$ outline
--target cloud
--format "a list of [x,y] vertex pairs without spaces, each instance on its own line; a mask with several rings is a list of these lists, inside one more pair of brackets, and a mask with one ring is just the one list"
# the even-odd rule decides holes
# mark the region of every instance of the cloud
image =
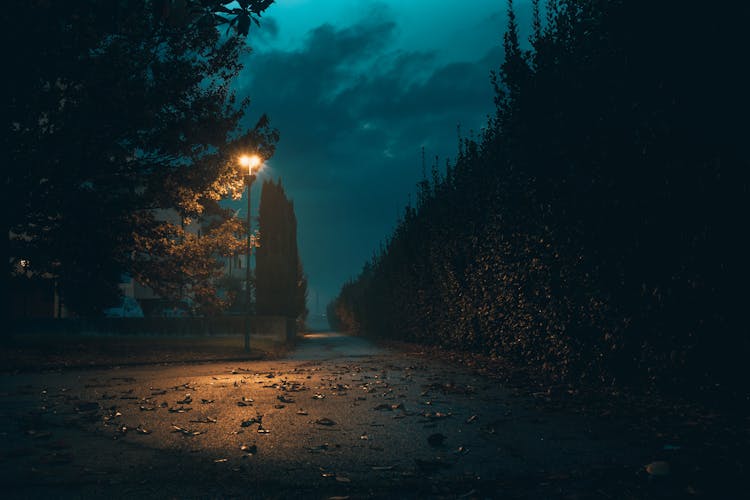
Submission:
[[277,39],[279,35],[279,25],[275,18],[271,17],[265,17],[261,19],[261,27],[251,26],[252,36],[255,43],[265,43]]
[[464,60],[441,64],[438,52],[412,51],[396,45],[399,27],[386,9],[348,26],[320,25],[308,33],[303,46],[288,50],[275,50],[262,46],[246,57],[246,69],[237,88],[239,96],[250,95],[253,100],[248,126],[261,113],[267,113],[282,135],[276,155],[271,161],[274,173],[282,177],[288,194],[294,199],[299,225],[302,257],[313,290],[319,290],[322,298],[331,299],[343,281],[355,275],[389,233],[421,174],[420,149],[424,146],[429,157],[455,155],[457,123],[465,130],[481,128],[492,109],[492,92],[489,82],[489,71],[500,63],[501,49],[492,47],[485,53],[467,53]]

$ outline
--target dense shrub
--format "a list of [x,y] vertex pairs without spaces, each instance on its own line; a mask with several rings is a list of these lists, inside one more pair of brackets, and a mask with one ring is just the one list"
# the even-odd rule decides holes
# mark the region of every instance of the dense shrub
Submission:
[[504,40],[505,60],[494,79],[497,112],[479,138],[461,140],[458,157],[442,176],[434,165],[432,180],[420,183],[417,207],[408,207],[393,235],[355,281],[346,284],[330,308],[342,328],[378,336],[436,343],[502,356],[536,368],[561,381],[658,386],[670,390],[721,387],[745,395],[747,390],[733,372],[750,352],[747,323],[742,314],[748,271],[745,232],[750,171],[736,119],[746,110],[741,76],[730,76],[742,46],[723,13],[692,9],[689,5],[672,2],[650,3],[648,10],[625,0],[551,1],[542,8],[535,1],[531,50],[522,50],[512,9]]

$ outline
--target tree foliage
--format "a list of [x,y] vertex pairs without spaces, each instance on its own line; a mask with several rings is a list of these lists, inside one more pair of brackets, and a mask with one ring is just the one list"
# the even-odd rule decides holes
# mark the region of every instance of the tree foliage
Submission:
[[224,278],[224,263],[216,257],[228,257],[244,252],[246,227],[239,218],[234,217],[231,210],[219,207],[215,202],[205,207],[198,232],[189,231],[183,226],[157,220],[152,213],[143,214],[140,223],[141,231],[134,235],[134,245],[139,257],[134,261],[133,269],[139,281],[150,288],[159,296],[184,300],[193,304],[196,313],[203,315],[214,315],[228,308],[236,297],[236,293]]
[[307,282],[297,248],[297,224],[293,202],[287,198],[280,178],[278,182],[264,181],[262,188],[259,215],[260,245],[256,254],[256,310],[258,314],[271,315],[280,315],[304,321],[307,315],[306,301],[307,297]]
[[[249,102],[237,102],[229,86],[241,68],[239,56],[246,49],[244,35],[271,2],[267,0],[245,1],[230,9],[231,2],[198,0],[66,1],[29,0],[5,6],[15,19],[4,24],[7,34],[18,42],[8,52],[11,74],[4,145],[9,157],[5,170],[4,231],[13,237],[3,242],[11,273],[20,259],[30,262],[32,273],[56,277],[66,305],[77,312],[94,314],[117,298],[120,273],[130,272],[157,286],[156,260],[167,265],[181,260],[187,267],[178,274],[199,274],[189,267],[212,265],[207,249],[217,249],[218,228],[201,238],[180,234],[173,224],[153,219],[152,210],[173,208],[184,218],[200,217],[208,203],[242,191],[242,173],[234,166],[237,153],[251,148],[269,157],[277,136],[264,118],[250,131],[239,127]],[[214,213],[227,221],[221,237],[238,234],[228,214]],[[233,35],[223,36],[218,28],[223,23],[236,30]],[[162,282],[161,292],[168,293],[172,285]],[[202,263],[187,262],[190,255]]]
[[534,12],[529,51],[523,48],[512,8],[504,40],[505,60],[493,77],[496,112],[478,139],[461,139],[457,160],[440,180],[423,182],[416,207],[407,207],[392,237],[355,281],[346,284],[330,308],[342,328],[482,351],[537,368],[558,381],[657,385],[676,389],[697,386],[745,391],[731,370],[750,354],[750,341],[741,303],[748,276],[747,245],[740,236],[747,207],[750,171],[736,122],[747,102],[739,76],[727,77],[739,60],[739,32],[725,27],[722,14],[665,1],[643,7],[623,0],[553,0]]

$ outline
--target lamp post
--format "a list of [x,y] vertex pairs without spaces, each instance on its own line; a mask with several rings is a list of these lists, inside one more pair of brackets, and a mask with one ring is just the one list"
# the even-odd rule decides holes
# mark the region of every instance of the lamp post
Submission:
[[240,165],[247,168],[247,173],[245,176],[245,183],[247,187],[247,230],[246,253],[246,281],[245,286],[246,290],[246,309],[244,335],[244,348],[246,352],[250,352],[250,338],[252,306],[252,301],[250,287],[251,276],[250,267],[250,263],[252,248],[252,243],[251,239],[252,231],[251,206],[251,188],[262,163],[261,158],[257,155],[242,155],[239,160]]

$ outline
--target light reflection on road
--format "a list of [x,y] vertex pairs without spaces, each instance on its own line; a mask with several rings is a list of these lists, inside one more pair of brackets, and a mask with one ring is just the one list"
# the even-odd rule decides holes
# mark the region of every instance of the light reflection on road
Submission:
[[291,353],[288,359],[297,361],[306,360],[331,360],[336,359],[359,358],[367,356],[376,356],[385,354],[384,350],[366,339],[359,337],[354,337],[334,332],[316,332],[305,334],[302,340],[295,351]]

